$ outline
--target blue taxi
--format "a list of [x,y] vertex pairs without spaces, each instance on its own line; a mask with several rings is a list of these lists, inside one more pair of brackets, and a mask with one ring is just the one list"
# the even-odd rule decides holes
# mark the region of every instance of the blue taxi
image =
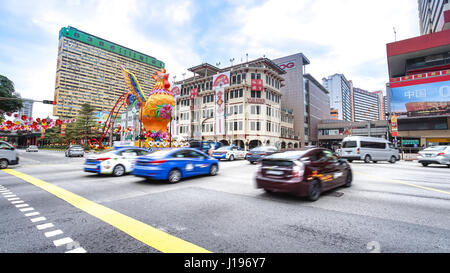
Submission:
[[138,157],[132,174],[136,176],[157,180],[167,180],[171,183],[177,183],[183,178],[202,175],[216,175],[219,169],[219,165],[218,160],[202,152],[192,148],[172,148],[157,151],[147,155]]

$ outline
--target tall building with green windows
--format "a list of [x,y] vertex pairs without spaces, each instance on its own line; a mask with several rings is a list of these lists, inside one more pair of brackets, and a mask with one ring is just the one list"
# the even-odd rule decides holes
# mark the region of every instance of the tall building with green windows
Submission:
[[122,76],[121,66],[125,67],[136,76],[144,92],[148,93],[152,88],[155,82],[152,76],[166,65],[163,62],[153,57],[98,37],[69,26],[61,29],[59,33],[59,42],[54,99],[57,103],[53,110],[53,115],[62,118],[68,118],[75,117],[83,104],[88,103],[95,107],[99,112],[109,112],[120,95],[128,91]]

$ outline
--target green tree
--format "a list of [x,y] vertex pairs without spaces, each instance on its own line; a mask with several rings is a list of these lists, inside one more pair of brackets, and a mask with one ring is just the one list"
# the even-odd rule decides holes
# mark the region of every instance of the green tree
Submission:
[[91,129],[94,127],[99,127],[95,117],[95,108],[89,104],[85,104],[81,105],[81,110],[76,118],[76,122],[72,124],[74,125],[66,129],[66,133],[69,136],[77,136],[82,139],[86,146],[89,138],[95,138],[99,136],[99,133]]
[[17,111],[21,108],[23,107],[22,101],[20,98],[13,94],[15,90],[14,87],[14,83],[5,76],[1,75],[0,76],[0,110],[2,110],[0,114],[0,117],[3,117],[4,112],[13,112]]

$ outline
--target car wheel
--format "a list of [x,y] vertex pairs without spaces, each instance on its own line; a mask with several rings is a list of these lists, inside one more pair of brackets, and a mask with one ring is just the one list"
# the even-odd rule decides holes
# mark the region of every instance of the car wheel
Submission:
[[389,163],[393,164],[396,163],[396,157],[395,156],[391,156],[390,161],[389,159]]
[[370,163],[371,159],[371,156],[370,155],[366,155],[364,159],[365,164],[366,163]]
[[168,182],[169,181],[171,183],[176,183],[180,181],[181,179],[181,174],[179,170],[176,169],[172,170],[169,174]]
[[229,160],[229,161],[233,161],[234,159],[234,155],[230,155]]
[[209,174],[212,176],[215,176],[217,173],[218,169],[217,165],[213,164],[210,168]]
[[373,163],[377,163],[379,161],[372,161]]
[[430,164],[427,163],[420,163],[425,167],[426,167]]
[[351,170],[348,170],[347,176],[346,179],[346,183],[343,185],[346,187],[351,187],[352,183],[352,174]]
[[5,159],[1,159],[0,162],[0,169],[6,169],[8,166],[8,161]]
[[350,163],[354,160],[351,159],[346,160]]
[[272,190],[268,189],[264,189],[265,192],[269,194],[272,194],[274,192]]
[[117,176],[121,176],[125,174],[125,168],[124,166],[119,164],[120,165],[116,165],[113,170],[113,175],[117,177]]
[[309,189],[308,198],[311,201],[315,201],[320,197],[321,191],[321,186],[319,181],[318,180],[314,180],[312,181],[311,181]]

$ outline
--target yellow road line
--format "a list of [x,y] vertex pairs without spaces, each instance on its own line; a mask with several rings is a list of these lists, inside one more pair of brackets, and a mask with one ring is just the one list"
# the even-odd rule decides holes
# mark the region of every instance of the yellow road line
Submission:
[[450,192],[433,188],[412,184],[397,180],[388,178],[371,175],[359,172],[355,172],[353,173],[369,177],[380,179],[381,178],[390,181],[394,183],[402,184],[406,185],[423,189],[431,191],[433,191],[450,195]]
[[124,232],[134,238],[162,252],[173,253],[210,253],[210,251],[183,240],[123,214],[91,201],[57,186],[26,174],[10,169],[5,169],[4,172],[17,177],[38,187],[54,195],[75,207],[82,210]]

